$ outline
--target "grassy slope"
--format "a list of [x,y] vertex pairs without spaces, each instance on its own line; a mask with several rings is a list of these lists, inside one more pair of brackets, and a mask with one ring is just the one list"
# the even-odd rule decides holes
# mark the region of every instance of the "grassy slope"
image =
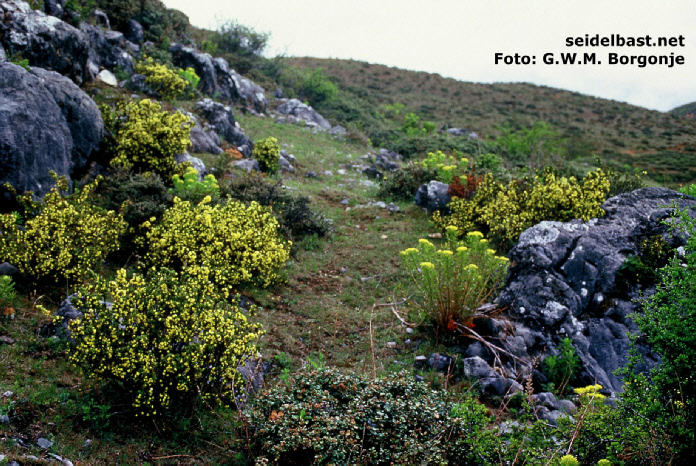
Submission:
[[513,127],[528,127],[538,121],[549,122],[561,131],[563,135],[591,148],[605,160],[623,165],[627,164],[648,171],[657,182],[687,183],[696,181],[696,148],[693,143],[696,132],[696,121],[615,101],[586,96],[579,93],[529,84],[483,84],[458,81],[435,74],[416,72],[350,60],[303,58],[290,58],[288,63],[303,68],[320,68],[347,93],[375,111],[380,111],[380,105],[398,103],[406,104],[406,109],[438,124],[469,128],[485,136],[495,136],[499,125],[508,123]]
[[[254,140],[273,135],[297,158],[298,173],[282,176],[288,189],[311,197],[314,208],[334,220],[335,233],[327,240],[307,241],[287,266],[287,284],[265,290],[246,290],[247,294],[263,307],[257,317],[267,332],[258,345],[267,361],[284,352],[289,356],[291,372],[309,363],[309,359],[354,371],[380,374],[411,367],[415,355],[442,350],[431,335],[408,334],[389,307],[373,307],[374,304],[394,302],[409,294],[408,282],[401,272],[399,251],[412,246],[431,229],[427,215],[413,205],[401,203],[402,212],[394,213],[375,207],[354,207],[373,201],[377,187],[364,187],[365,176],[345,166],[370,150],[355,142],[340,141],[324,133],[315,134],[299,126],[275,124],[270,118],[239,116],[240,124]],[[118,415],[118,405],[100,416],[100,406],[108,406],[109,395],[92,389],[85,379],[65,361],[65,347],[36,336],[35,331],[46,319],[34,310],[33,300],[26,300],[14,320],[0,320],[0,335],[8,335],[16,340],[16,344],[0,346],[0,394],[10,389],[14,394],[8,398],[0,398],[0,415],[14,407],[12,425],[0,424],[0,451],[14,459],[27,454],[45,457],[45,452],[35,445],[40,436],[56,442],[50,451],[75,461],[88,463],[111,462],[136,463],[164,457],[174,463],[236,463],[243,448],[244,438],[235,439],[236,411],[217,410],[181,424],[164,421],[132,421]],[[335,176],[312,179],[303,176],[308,171],[331,170]],[[40,299],[50,310],[58,307],[60,297],[55,296],[51,303],[47,297]],[[437,387],[443,380],[433,374],[425,374]],[[6,438],[22,438],[27,447]],[[89,409],[85,392],[95,399]],[[407,337],[416,342],[410,346],[404,343]],[[349,199],[349,206],[341,204],[342,199]],[[345,175],[338,174],[339,168],[347,171]],[[393,340],[395,349],[386,345]]]

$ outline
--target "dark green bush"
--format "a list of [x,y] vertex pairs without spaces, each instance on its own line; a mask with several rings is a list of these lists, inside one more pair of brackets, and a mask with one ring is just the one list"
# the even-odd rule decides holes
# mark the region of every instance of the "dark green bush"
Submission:
[[245,415],[254,430],[255,447],[262,456],[279,464],[475,464],[481,461],[479,454],[482,446],[489,446],[493,436],[486,428],[489,422],[486,408],[468,397],[458,404],[447,401],[443,392],[435,392],[424,383],[414,381],[411,375],[403,373],[372,381],[365,377],[343,374],[331,368],[296,374],[293,383],[262,392]]
[[418,189],[421,185],[437,178],[437,170],[427,168],[419,164],[408,163],[388,175],[381,181],[379,190],[377,196],[382,199],[391,200],[404,200],[411,201],[414,197]]
[[252,174],[224,183],[221,187],[221,198],[228,197],[246,203],[254,201],[264,206],[272,206],[273,213],[284,232],[294,243],[298,243],[303,237],[314,235],[322,237],[328,234],[331,230],[332,222],[323,216],[311,210],[311,200],[304,196],[294,196],[284,189],[281,181],[272,183],[259,174]]

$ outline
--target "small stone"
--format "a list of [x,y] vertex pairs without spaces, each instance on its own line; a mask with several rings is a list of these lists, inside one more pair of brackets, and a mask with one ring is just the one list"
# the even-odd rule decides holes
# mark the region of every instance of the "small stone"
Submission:
[[13,396],[14,393],[11,391],[7,391],[3,393],[4,398],[5,397],[9,397]]
[[39,438],[37,441],[37,445],[42,448],[44,449],[48,449],[52,447],[54,443],[51,441],[47,439],[43,438]]
[[388,236],[386,235],[381,235],[381,239],[388,239]]
[[406,345],[411,345],[412,343],[413,342],[409,339],[408,338],[405,342]]
[[8,423],[10,422],[9,417],[8,415],[0,415],[0,423]]
[[88,447],[92,442],[92,440],[90,439],[86,439],[83,446],[86,447]]
[[406,328],[406,333],[411,334],[413,333],[413,328],[409,327]]
[[443,234],[438,232],[439,233],[433,233],[428,235],[430,238],[435,239],[440,239],[444,236],[441,235]]
[[105,69],[100,72],[97,76],[97,80],[102,82],[110,86],[114,87],[118,87],[118,81],[115,75],[111,72]]
[[414,375],[414,377],[415,381],[419,382],[423,382],[425,380],[423,376],[418,375]]
[[338,169],[337,172],[339,175],[346,175],[347,173],[348,172],[344,169]]
[[326,170],[322,172],[323,175],[328,177],[332,177],[333,175],[333,174],[330,170]]
[[388,212],[399,212],[401,211],[400,207],[392,202],[393,203],[389,203],[386,208]]
[[0,336],[0,344],[2,344],[13,345],[15,342],[15,340],[8,336],[2,335],[4,336]]
[[345,274],[347,271],[348,270],[344,267],[341,267],[340,272],[340,273]]
[[307,171],[305,175],[306,178],[318,178],[318,176],[316,172],[312,171]]
[[388,343],[386,344],[387,348],[388,348],[392,349],[396,347],[396,342],[392,342],[394,341],[390,342],[386,342]]
[[341,202],[342,205],[347,205],[349,204],[349,200],[346,198],[347,199],[343,199]]

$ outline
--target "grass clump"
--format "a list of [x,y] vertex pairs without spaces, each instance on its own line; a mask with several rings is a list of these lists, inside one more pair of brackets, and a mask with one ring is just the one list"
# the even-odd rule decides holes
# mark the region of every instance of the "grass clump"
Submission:
[[145,228],[149,228],[145,238],[141,240],[148,250],[145,260],[151,265],[179,270],[187,266],[210,267],[210,280],[229,291],[229,287],[253,281],[264,287],[282,280],[278,270],[289,258],[289,245],[280,237],[278,223],[269,210],[254,202],[247,206],[238,202],[230,201],[217,205],[211,205],[211,199],[208,195],[195,207],[189,202],[174,198],[174,205],[165,211],[159,224],[144,223]]
[[494,251],[480,232],[470,232],[463,241],[457,241],[457,229],[450,226],[447,231],[447,247],[438,250],[429,240],[421,239],[417,248],[409,248],[401,252],[404,259],[404,264],[418,289],[418,296],[414,303],[439,327],[453,331],[457,329],[456,324],[466,325],[471,322],[477,308],[491,296],[507,273],[508,259],[502,256],[496,256]]
[[176,172],[182,174],[187,166],[178,164],[173,157],[186,151],[191,145],[189,137],[191,126],[190,118],[179,112],[171,113],[163,110],[160,104],[147,99],[134,102],[118,102],[113,110],[102,105],[102,113],[108,134],[106,142],[107,151],[112,157],[111,166],[124,168],[139,172],[156,172],[168,182]]
[[78,192],[67,196],[68,180],[64,176],[56,179],[56,185],[39,201],[34,200],[33,193],[29,192],[17,198],[24,209],[24,226],[19,226],[17,215],[7,214],[0,216],[0,261],[9,261],[36,283],[53,284],[66,280],[76,282],[84,280],[88,273],[104,260],[107,254],[117,249],[119,235],[125,231],[126,225],[121,216],[113,211],[105,211],[90,204],[90,198],[99,181],[86,185]]
[[[146,276],[135,274],[129,277],[124,269],[118,271],[115,279],[107,283],[100,279],[93,283],[76,298],[76,304],[83,312],[83,316],[70,324],[75,345],[70,352],[70,360],[96,380],[114,384],[129,396],[136,415],[158,415],[194,401],[200,396],[204,402],[216,404],[230,402],[242,379],[236,368],[250,355],[255,353],[254,341],[261,333],[258,326],[251,323],[240,309],[226,300],[227,295],[219,291],[210,280],[211,272],[208,268],[192,266],[179,273],[166,269],[151,269]],[[112,302],[106,304],[103,297],[108,297]]]

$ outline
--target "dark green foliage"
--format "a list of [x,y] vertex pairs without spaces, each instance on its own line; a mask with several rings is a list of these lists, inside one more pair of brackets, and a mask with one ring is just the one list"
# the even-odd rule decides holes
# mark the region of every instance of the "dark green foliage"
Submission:
[[206,45],[209,50],[212,49],[220,56],[228,60],[230,67],[242,74],[247,74],[251,70],[259,65],[263,60],[262,53],[268,42],[269,34],[255,31],[253,29],[240,24],[234,20],[230,20],[221,25],[216,32],[213,33],[211,39]]
[[121,261],[126,259],[130,254],[143,252],[135,244],[135,239],[144,234],[141,225],[153,217],[159,220],[166,209],[172,205],[172,196],[160,177],[155,174],[146,175],[134,173],[121,169],[112,172],[102,181],[97,190],[98,197],[96,201],[99,205],[108,210],[121,211],[124,219],[128,225],[128,229],[121,239],[121,248],[116,253]]
[[598,157],[596,160],[597,165],[605,171],[610,181],[610,191],[608,195],[610,197],[629,192],[645,187],[644,177],[646,173],[626,165],[622,167],[611,166],[603,162]]
[[469,397],[456,404],[446,401],[444,393],[431,390],[427,384],[414,381],[412,377],[404,373],[372,381],[364,377],[342,374],[333,369],[320,369],[294,375],[291,386],[282,385],[260,394],[251,410],[245,414],[255,431],[254,440],[257,451],[270,460],[282,464],[404,464],[475,464],[480,461],[480,451],[489,446],[494,437],[486,428],[489,421],[485,408]]
[[678,214],[678,229],[690,233],[684,257],[675,256],[661,273],[661,280],[654,295],[645,301],[642,312],[633,317],[646,340],[661,357],[661,362],[647,376],[634,370],[638,361],[632,361],[624,372],[627,383],[623,397],[624,407],[635,414],[632,419],[637,423],[646,424],[646,428],[667,436],[669,440],[665,448],[674,452],[676,464],[693,464],[695,459],[694,439],[694,424],[696,420],[696,376],[692,367],[696,359],[696,222],[685,210]]
[[659,270],[667,265],[673,254],[673,249],[661,235],[658,235],[646,238],[641,242],[638,255],[628,257],[617,272],[616,281],[617,290],[629,290],[632,285],[639,284],[643,287],[653,285],[657,280],[659,276]]
[[547,376],[553,385],[553,389],[561,396],[574,376],[576,371],[579,367],[580,360],[575,351],[570,338],[564,338],[558,347],[558,354],[547,357],[544,361],[544,370]]
[[377,195],[380,199],[391,200],[405,200],[409,201],[413,199],[419,187],[423,184],[431,181],[437,179],[437,171],[434,169],[429,169],[418,164],[410,163],[401,167],[387,176],[381,181],[379,191]]
[[504,125],[499,128],[501,134],[496,140],[496,145],[508,160],[518,165],[526,165],[532,168],[540,168],[546,165],[558,163],[558,159],[565,157],[566,144],[557,131],[544,122],[538,122],[528,128],[524,128],[513,131],[509,124]]
[[425,157],[427,153],[440,150],[447,153],[451,153],[456,150],[464,154],[477,154],[482,150],[486,151],[487,149],[484,144],[463,138],[456,138],[443,135],[428,135],[410,136],[394,132],[384,132],[377,134],[371,134],[370,136],[373,143],[376,147],[382,147],[402,154],[406,159]]
[[221,198],[229,197],[247,203],[255,201],[264,206],[272,206],[273,213],[287,236],[294,242],[299,240],[306,236],[316,235],[322,237],[331,232],[331,221],[320,214],[311,210],[311,200],[304,196],[294,196],[282,187],[282,180],[272,183],[261,175],[255,173],[224,183],[221,187]]

